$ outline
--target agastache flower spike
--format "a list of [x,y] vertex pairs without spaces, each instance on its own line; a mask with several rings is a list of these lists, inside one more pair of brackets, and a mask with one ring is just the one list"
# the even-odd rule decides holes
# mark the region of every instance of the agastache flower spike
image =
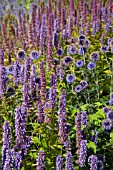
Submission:
[[93,155],[92,155],[88,158],[88,162],[90,163],[90,170],[97,170],[97,164],[98,160],[97,156]]
[[42,103],[43,105],[45,103],[46,99],[46,79],[44,67],[44,61],[41,61],[40,64],[40,83],[41,83],[40,87],[41,87],[40,91],[40,95]]
[[45,161],[45,155],[44,151],[40,150],[38,154],[37,163],[37,170],[44,170],[45,168],[44,159]]
[[5,67],[1,65],[0,66],[0,97],[1,99],[3,95],[6,90],[6,79],[7,71]]
[[86,159],[87,153],[87,140],[82,140],[80,143],[80,152],[79,161],[80,167],[84,167]]
[[73,170],[73,164],[72,159],[72,155],[71,151],[67,151],[66,156],[66,163],[65,170]]
[[59,106],[58,118],[59,130],[60,141],[62,144],[66,144],[65,143],[67,140],[67,131],[66,116],[66,91],[63,89],[60,97]]
[[38,117],[38,121],[39,123],[43,123],[44,121],[44,112],[43,107],[41,101],[39,101],[38,104],[38,112],[37,113]]
[[4,124],[3,131],[4,129],[3,137],[3,141],[2,154],[2,168],[4,168],[5,163],[7,156],[7,152],[10,148],[11,144],[11,128],[8,121],[5,121]]
[[0,49],[0,65],[4,65],[4,50],[2,49]]
[[63,160],[62,156],[58,155],[60,156],[57,156],[56,161],[56,170],[62,170],[63,168]]
[[51,109],[54,109],[56,102],[57,99],[56,92],[57,81],[56,76],[55,74],[52,74],[51,79],[51,84],[49,98],[51,107],[53,108]]

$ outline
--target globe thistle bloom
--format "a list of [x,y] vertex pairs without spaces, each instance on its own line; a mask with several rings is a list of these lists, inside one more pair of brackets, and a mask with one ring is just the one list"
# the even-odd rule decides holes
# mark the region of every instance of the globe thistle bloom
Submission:
[[79,55],[85,55],[87,52],[87,47],[83,46],[81,47],[80,47],[79,51]]
[[76,46],[70,46],[69,53],[69,54],[73,55],[77,53],[77,49]]
[[84,80],[81,80],[79,84],[83,87],[81,88],[84,89],[88,87],[88,83]]
[[54,58],[53,61],[53,65],[56,65],[54,66],[58,65],[58,61],[59,63],[58,59]]
[[113,99],[113,92],[111,92],[110,95],[110,99]]
[[100,51],[104,53],[108,51],[108,46],[104,45],[103,45],[100,50]]
[[84,63],[82,60],[77,60],[75,64],[76,64],[76,66],[80,68],[81,67],[85,64]]
[[89,40],[85,40],[85,46],[88,47],[90,46],[90,41]]
[[38,152],[37,165],[37,170],[44,170],[45,168],[45,163],[44,162],[45,158],[45,154],[43,150],[41,150]]
[[13,65],[9,65],[8,67],[7,65],[7,74],[10,75],[8,74],[13,75],[14,73],[14,66]]
[[69,74],[68,76],[67,74],[66,81],[71,84],[76,80],[76,79],[74,75],[73,74]]
[[93,155],[92,155],[88,158],[88,162],[90,163],[90,170],[97,170],[97,164],[98,160],[97,156]]
[[6,97],[11,96],[15,94],[15,91],[13,87],[9,87],[7,90],[7,94],[8,96]]
[[87,153],[87,140],[82,140],[80,143],[80,152],[79,161],[80,167],[84,167],[86,159]]
[[33,60],[37,60],[40,56],[40,53],[39,52],[34,50],[34,52],[33,50],[30,54],[30,58]]
[[78,43],[79,45],[83,47],[85,44],[85,40],[84,39],[80,39]]
[[105,119],[104,121],[103,119],[102,126],[105,130],[111,130],[112,126],[112,123],[110,119]]
[[71,151],[67,151],[66,156],[66,161],[65,170],[73,170],[73,164],[72,159],[72,155]]
[[92,52],[90,55],[90,60],[94,61],[95,62],[99,60],[100,58],[99,54],[97,53],[99,52]]
[[110,38],[109,37],[107,41],[108,45],[109,46],[112,39]]
[[64,65],[68,66],[73,62],[73,58],[70,56],[66,56],[63,61]]
[[56,161],[56,170],[62,170],[63,168],[63,160],[62,156],[58,155],[60,156],[57,156]]
[[87,67],[89,70],[93,70],[96,66],[97,65],[93,62],[89,62],[87,66]]
[[98,170],[103,170],[104,166],[103,161],[99,160],[97,162],[97,166]]
[[75,85],[74,91],[78,93],[80,93],[82,90],[82,86],[81,85],[77,85],[76,87]]
[[80,35],[78,38],[78,40],[85,40],[86,38],[86,36],[84,35]]
[[111,111],[111,108],[107,106],[103,108],[102,111],[106,114],[110,113],[108,112]]
[[113,39],[111,39],[110,43],[110,47],[113,47]]
[[109,102],[110,105],[113,105],[113,99],[110,99]]
[[107,115],[107,118],[111,120],[113,123],[113,111],[111,110],[110,110]]
[[60,57],[61,56],[64,54],[64,51],[60,48],[56,50],[56,55]]
[[19,50],[17,54],[17,58],[21,59],[25,59],[25,57],[26,55],[24,50]]

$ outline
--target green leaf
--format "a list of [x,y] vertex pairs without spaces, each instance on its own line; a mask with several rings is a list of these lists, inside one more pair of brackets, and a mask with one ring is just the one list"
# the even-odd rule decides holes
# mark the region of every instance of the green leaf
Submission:
[[96,146],[94,142],[90,141],[87,145],[88,149],[91,148],[92,148],[95,154],[96,154]]

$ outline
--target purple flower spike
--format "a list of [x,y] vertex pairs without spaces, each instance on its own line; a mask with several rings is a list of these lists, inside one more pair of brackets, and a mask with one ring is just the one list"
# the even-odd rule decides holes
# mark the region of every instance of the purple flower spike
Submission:
[[80,152],[79,161],[80,167],[84,167],[86,159],[87,153],[87,140],[82,140],[80,144]]
[[92,155],[88,158],[88,162],[90,163],[90,170],[97,170],[97,164],[98,160],[97,156],[93,155]]
[[110,105],[113,105],[113,99],[110,99],[109,102]]
[[37,163],[37,170],[44,170],[45,168],[44,159],[45,161],[45,155],[44,151],[40,150],[38,154]]
[[109,119],[112,121],[113,121],[113,111],[112,110],[108,112],[107,117]]
[[97,65],[93,62],[89,62],[87,66],[87,67],[89,70],[93,70],[96,66]]
[[62,170],[63,168],[63,160],[62,156],[58,155],[60,156],[57,156],[56,161],[56,170]]
[[71,151],[67,151],[66,156],[66,165],[65,170],[73,170],[72,156],[72,155]]

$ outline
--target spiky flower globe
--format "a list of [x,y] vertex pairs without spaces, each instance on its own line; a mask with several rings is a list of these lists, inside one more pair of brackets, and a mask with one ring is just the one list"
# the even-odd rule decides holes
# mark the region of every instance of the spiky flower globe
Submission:
[[74,75],[73,74],[69,74],[68,76],[67,74],[66,81],[71,84],[76,80],[76,79]]
[[21,59],[25,59],[26,54],[24,50],[19,50],[17,54],[17,58]]
[[40,56],[40,53],[39,52],[34,50],[34,52],[33,50],[30,54],[30,58],[33,60],[37,60]]

